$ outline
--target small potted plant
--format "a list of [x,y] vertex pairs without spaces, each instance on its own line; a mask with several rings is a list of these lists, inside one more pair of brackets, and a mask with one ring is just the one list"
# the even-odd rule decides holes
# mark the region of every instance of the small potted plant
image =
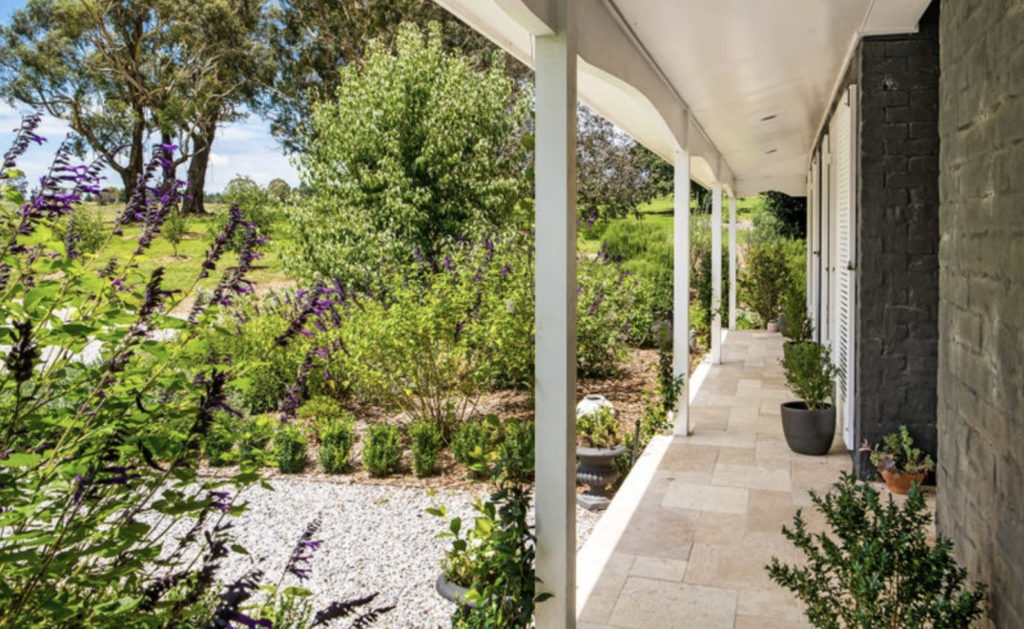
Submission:
[[913,445],[913,440],[906,426],[901,426],[899,431],[885,436],[881,445],[871,448],[865,440],[861,450],[870,452],[870,459],[883,478],[889,491],[899,494],[907,494],[913,483],[922,484],[928,473],[934,469],[934,463],[931,458]]
[[618,479],[619,472],[615,462],[626,450],[622,442],[621,431],[612,406],[601,396],[588,396],[578,405],[576,422],[577,444],[576,452],[578,461],[576,479],[588,487],[587,491],[577,496],[577,503],[589,510],[601,510],[606,508],[611,501],[606,489]]
[[[780,331],[787,340],[783,344],[784,355],[795,344],[811,340],[813,333],[813,328],[806,312],[806,306],[802,292],[793,291],[787,299],[783,317],[780,317]],[[784,319],[786,325],[782,325]]]
[[787,444],[794,452],[810,455],[822,455],[828,452],[834,439],[836,419],[835,410],[832,404],[835,378],[839,371],[831,363],[828,347],[809,341],[793,344],[786,352],[782,363],[789,388],[801,399],[781,404],[781,415],[784,434]]

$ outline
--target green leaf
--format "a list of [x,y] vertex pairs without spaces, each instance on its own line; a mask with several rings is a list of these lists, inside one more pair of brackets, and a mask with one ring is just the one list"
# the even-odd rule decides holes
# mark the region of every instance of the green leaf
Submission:
[[3,460],[0,460],[0,467],[33,467],[39,464],[42,459],[41,455],[29,453],[14,453],[9,455],[7,459]]

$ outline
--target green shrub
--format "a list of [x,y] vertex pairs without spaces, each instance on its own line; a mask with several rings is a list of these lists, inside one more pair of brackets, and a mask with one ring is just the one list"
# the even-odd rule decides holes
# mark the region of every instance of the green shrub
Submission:
[[850,474],[845,473],[834,489],[823,497],[811,493],[814,508],[823,515],[830,529],[820,535],[811,533],[800,511],[795,515],[792,527],[783,527],[782,532],[807,558],[795,565],[784,564],[774,557],[767,569],[772,580],[794,593],[804,605],[807,619],[813,626],[825,629],[852,627],[863,629],[887,629],[895,627],[926,627],[938,629],[959,629],[968,627],[982,616],[985,586],[977,583],[973,588],[967,585],[967,571],[959,566],[952,556],[952,543],[940,535],[934,544],[930,544],[928,526],[933,518],[919,487],[913,486],[907,500],[901,507],[891,498],[883,505],[879,492],[867,483],[859,482]]
[[753,243],[746,252],[745,263],[740,272],[738,281],[742,299],[765,322],[776,320],[781,311],[784,296],[790,287],[791,279],[789,261],[786,254],[786,245],[784,240],[775,238]]
[[825,346],[811,341],[806,341],[790,345],[785,353],[782,364],[787,382],[790,388],[807,406],[808,410],[818,410],[831,406],[834,392],[834,381],[839,371],[831,362],[829,349]]
[[421,477],[430,476],[437,472],[439,455],[443,444],[442,435],[438,427],[430,422],[421,421],[411,423],[408,428],[408,432],[413,458],[413,469],[416,475]]
[[54,236],[65,241],[69,232],[75,236],[74,250],[80,253],[95,253],[101,248],[109,235],[110,231],[104,224],[100,211],[79,206],[55,225]]
[[318,395],[312,397],[299,408],[297,413],[300,418],[314,424],[318,424],[323,421],[330,421],[342,418],[347,413],[338,401],[326,396]]
[[221,412],[217,414],[204,442],[205,459],[212,466],[223,466],[234,462],[234,455],[233,450],[238,438],[237,423],[234,417],[228,413]]
[[[245,212],[247,220],[255,225],[257,235],[261,237],[269,236],[277,219],[277,215],[269,194],[252,179],[242,175],[237,175],[229,181],[222,194],[223,202],[229,205],[236,205]],[[229,248],[234,251],[238,251],[241,245],[241,233],[229,240]]]
[[644,301],[645,295],[638,288],[637,278],[626,271],[618,264],[606,258],[585,258],[578,259],[577,332],[577,367],[580,375],[586,377],[604,377],[612,375],[618,370],[627,353],[630,331],[634,325],[651,326],[650,305]]
[[161,234],[166,240],[172,244],[174,257],[178,257],[178,247],[181,241],[188,231],[189,225],[188,221],[184,214],[179,207],[170,212],[161,227]]
[[276,410],[288,387],[295,382],[308,348],[308,342],[302,334],[292,338],[286,346],[280,347],[276,340],[290,326],[289,315],[285,305],[276,303],[276,297],[268,297],[261,302],[254,301],[244,309],[245,323],[237,324],[233,321],[229,324],[236,334],[209,334],[210,353],[216,359],[244,362],[252,365],[247,374],[246,386],[238,388],[237,393],[242,405],[253,413],[262,413]]
[[274,436],[274,451],[279,471],[283,473],[297,473],[303,471],[307,464],[307,437],[304,430],[294,423],[287,423],[280,426]]
[[400,442],[401,436],[399,427],[385,424],[374,424],[369,426],[366,433],[362,459],[363,466],[371,476],[385,476],[397,472],[401,459],[402,451]]
[[480,474],[475,468],[486,461],[487,455],[498,439],[500,427],[496,416],[489,416],[483,421],[473,420],[465,421],[456,427],[451,442],[451,448],[454,459],[468,468],[475,476]]
[[285,268],[295,277],[340,279],[347,285],[365,289],[388,271],[414,261],[416,248],[433,260],[445,243],[460,237],[475,239],[492,230],[510,224],[517,216],[527,183],[523,166],[526,146],[521,140],[530,100],[506,75],[503,62],[494,63],[487,72],[477,71],[466,57],[445,51],[440,30],[432,26],[427,38],[416,25],[406,24],[399,29],[393,51],[380,42],[370,43],[364,63],[344,64],[336,93],[315,107],[309,125],[313,142],[298,156],[304,184],[314,191],[314,198],[290,216],[294,237],[284,255]]
[[469,589],[465,598],[475,606],[459,606],[452,618],[452,626],[460,629],[513,628],[530,626],[535,604],[549,598],[546,594],[536,595],[535,556],[535,537],[527,516],[531,510],[530,488],[524,483],[505,477],[497,476],[498,489],[486,501],[478,500],[474,505],[475,514],[473,526],[464,526],[461,517],[450,518],[444,506],[428,509],[429,513],[445,520],[445,531],[438,536],[452,539],[452,545],[442,562],[442,569],[446,578]]
[[320,464],[326,473],[340,473],[345,471],[349,464],[351,451],[356,439],[354,418],[345,411],[317,421],[319,446],[318,457]]
[[576,421],[577,441],[582,446],[596,448],[610,448],[620,444],[622,440],[621,431],[613,410],[606,406],[595,411],[577,417]]
[[528,482],[533,478],[535,466],[535,427],[532,421],[512,419],[506,419],[501,425],[501,436],[492,456],[498,475],[516,481]]
[[248,418],[240,423],[240,433],[238,437],[238,446],[240,459],[245,462],[249,462],[259,466],[265,465],[269,459],[267,449],[274,437],[275,431],[280,422],[275,418],[268,415],[256,415]]

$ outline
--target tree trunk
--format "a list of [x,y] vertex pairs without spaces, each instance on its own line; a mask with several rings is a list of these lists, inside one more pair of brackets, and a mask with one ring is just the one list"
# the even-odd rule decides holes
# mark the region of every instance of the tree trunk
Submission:
[[217,120],[216,116],[212,116],[198,126],[198,136],[195,141],[194,151],[189,164],[187,175],[186,196],[183,202],[183,212],[187,214],[202,214],[206,212],[204,204],[204,194],[206,174],[213,143],[215,137]]
[[121,177],[124,191],[124,197],[126,201],[130,199],[138,183],[138,179],[144,170],[144,147],[145,125],[141,112],[136,112],[136,116],[132,131],[131,144],[129,148],[128,164],[123,167],[112,165]]

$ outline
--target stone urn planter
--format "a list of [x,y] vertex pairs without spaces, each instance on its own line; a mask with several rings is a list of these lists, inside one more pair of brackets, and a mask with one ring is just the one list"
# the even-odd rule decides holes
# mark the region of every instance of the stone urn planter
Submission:
[[615,459],[626,452],[626,448],[622,444],[609,448],[594,448],[577,446],[576,451],[578,462],[576,478],[579,483],[587,486],[587,490],[581,494],[577,494],[577,504],[591,511],[605,510],[610,503],[610,495],[606,488],[619,478],[619,472],[615,464]]
[[609,447],[609,436],[615,437],[613,433],[605,433],[596,444],[591,441],[594,435],[587,432],[596,428],[580,418],[602,420],[605,429],[614,424],[614,407],[607,399],[600,395],[587,395],[577,404],[576,411],[578,440],[576,451],[578,464],[576,476],[578,482],[588,488],[585,492],[577,495],[577,503],[584,508],[593,511],[605,510],[610,502],[610,495],[606,488],[618,479],[619,473],[614,460],[627,450],[620,443]]
[[834,407],[830,406],[826,408],[810,411],[804,401],[793,401],[781,404],[781,413],[782,423],[785,439],[789,447],[795,452],[808,455],[825,455],[830,449],[835,435],[836,415]]
[[469,589],[459,585],[447,579],[442,572],[438,577],[435,583],[436,590],[442,598],[461,606],[472,608],[476,607],[476,601],[466,601],[465,596]]
[[892,493],[904,495],[908,494],[913,482],[917,482],[919,485],[923,484],[927,473],[923,472],[915,474],[892,472],[885,470],[880,470],[880,473],[885,481],[887,489]]

